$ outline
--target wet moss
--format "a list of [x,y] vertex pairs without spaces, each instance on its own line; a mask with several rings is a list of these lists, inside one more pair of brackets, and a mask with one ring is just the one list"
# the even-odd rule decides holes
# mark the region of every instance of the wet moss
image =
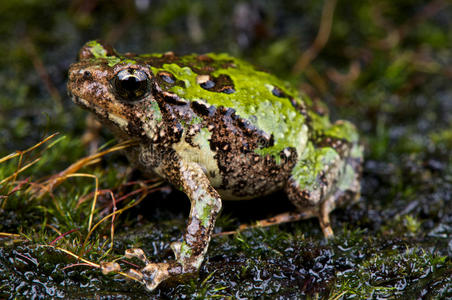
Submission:
[[[452,91],[450,87],[451,37],[447,30],[452,19],[452,11],[445,1],[358,1],[336,6],[332,30],[327,43],[301,74],[291,69],[316,38],[323,4],[317,1],[232,2],[228,1],[152,2],[152,8],[140,8],[125,0],[118,7],[102,1],[92,11],[74,2],[70,5],[55,1],[1,2],[0,50],[0,157],[33,146],[51,133],[60,132],[59,136],[28,153],[0,163],[0,262],[0,298],[103,298],[116,297],[121,299],[238,297],[299,298],[452,298],[452,168],[451,159]],[[361,201],[349,207],[335,209],[332,215],[335,238],[324,241],[316,219],[260,229],[250,229],[235,235],[213,237],[205,262],[196,276],[164,285],[153,293],[146,292],[142,286],[119,275],[103,275],[97,268],[83,264],[61,248],[95,263],[119,259],[128,247],[142,247],[151,261],[162,261],[174,258],[168,245],[179,238],[184,228],[189,205],[184,195],[166,188],[147,196],[145,200],[116,216],[112,228],[112,217],[105,221],[88,237],[90,214],[95,224],[112,211],[111,191],[117,201],[117,211],[138,200],[142,194],[133,192],[143,187],[143,174],[132,172],[128,162],[117,153],[109,154],[96,164],[86,166],[78,171],[99,177],[99,195],[95,212],[91,212],[95,182],[93,178],[71,178],[54,187],[52,192],[39,197],[35,189],[85,155],[87,150],[80,140],[85,129],[84,112],[73,106],[65,95],[66,72],[81,45],[92,38],[109,38],[121,53],[129,51],[156,53],[171,50],[182,53],[227,52],[263,67],[304,90],[310,98],[326,100],[334,119],[350,119],[360,131],[365,150]],[[234,230],[239,226],[292,208],[283,194],[276,194],[255,201],[224,204],[224,211],[217,223],[216,232]],[[101,129],[99,144],[108,142],[112,137]],[[8,180],[2,181],[38,158],[37,162]],[[233,19],[237,12],[247,13],[247,18]],[[118,260],[124,271],[132,265]],[[64,134],[64,139],[48,147]]]

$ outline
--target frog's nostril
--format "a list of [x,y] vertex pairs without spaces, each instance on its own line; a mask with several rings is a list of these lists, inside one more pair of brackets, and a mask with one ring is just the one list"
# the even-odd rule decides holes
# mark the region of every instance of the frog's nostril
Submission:
[[87,71],[84,71],[83,74],[83,79],[86,80],[90,80],[92,79],[92,75],[91,72]]

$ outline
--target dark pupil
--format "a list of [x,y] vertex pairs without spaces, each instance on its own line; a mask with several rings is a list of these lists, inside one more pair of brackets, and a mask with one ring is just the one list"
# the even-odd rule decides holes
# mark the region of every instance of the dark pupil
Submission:
[[138,70],[130,69],[120,71],[115,77],[114,80],[114,87],[118,95],[124,100],[132,101],[142,99],[147,93],[149,88],[148,85],[148,78],[145,72]]

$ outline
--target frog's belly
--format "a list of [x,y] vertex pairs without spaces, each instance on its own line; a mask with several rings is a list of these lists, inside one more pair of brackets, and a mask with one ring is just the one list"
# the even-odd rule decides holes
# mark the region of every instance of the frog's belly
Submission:
[[[219,193],[222,198],[228,200],[238,200],[251,199],[269,194],[283,188],[289,177],[292,169],[295,163],[291,160],[278,163],[273,158],[259,155],[252,151],[243,151],[242,144],[232,141],[229,145],[230,149],[226,150],[212,151],[209,142],[207,138],[194,140],[198,142],[195,146],[187,143],[184,134],[179,142],[171,147],[182,160],[198,163],[203,169],[211,184]],[[295,152],[291,155],[296,155]]]
[[[210,182],[224,200],[247,200],[267,195],[283,188],[287,175],[281,177],[276,179],[269,176],[270,171],[267,171],[262,165],[259,169],[265,174],[254,174],[251,166],[240,168],[233,170],[234,166],[232,163],[231,168],[220,170],[219,165],[213,153],[207,153],[198,151],[192,148],[186,148],[183,150],[179,151],[179,155],[185,160],[198,163],[204,171]],[[247,158],[242,161],[249,161]],[[245,169],[245,173],[240,171]]]
[[244,200],[249,200],[264,196],[271,193],[275,192],[278,190],[282,189],[282,187],[277,188],[275,185],[275,189],[268,189],[266,193],[250,195],[242,194],[237,194],[234,190],[216,189],[217,191],[220,195],[223,200],[231,200],[235,201]]
[[222,180],[220,184],[212,184],[225,200],[237,200],[257,198],[274,192],[284,188],[287,181],[290,176],[292,165],[291,163],[282,163],[278,164],[273,160],[267,160],[263,158],[259,161],[255,161],[256,155],[251,153],[235,156],[230,153],[219,153],[218,158],[218,163],[220,172],[220,176]]

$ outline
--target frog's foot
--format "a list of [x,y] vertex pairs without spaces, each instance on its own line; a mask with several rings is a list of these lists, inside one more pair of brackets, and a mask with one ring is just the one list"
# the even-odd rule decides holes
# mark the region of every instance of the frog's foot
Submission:
[[162,282],[167,279],[171,277],[170,270],[172,267],[172,263],[150,263],[140,270],[131,269],[128,271],[128,275],[134,278],[138,281],[145,285],[148,290],[152,291]]
[[331,206],[332,201],[326,201],[321,204],[320,208],[320,212],[318,216],[320,226],[325,237],[326,238],[330,238],[334,236],[334,234],[331,225],[329,214],[333,208]]
[[151,291],[155,289],[160,283],[171,277],[182,274],[182,266],[177,261],[173,261],[166,263],[151,263],[146,257],[143,250],[139,248],[134,248],[130,249],[127,249],[125,255],[126,258],[137,258],[147,265],[140,270],[132,269],[128,270],[128,275],[145,285],[147,289]]

